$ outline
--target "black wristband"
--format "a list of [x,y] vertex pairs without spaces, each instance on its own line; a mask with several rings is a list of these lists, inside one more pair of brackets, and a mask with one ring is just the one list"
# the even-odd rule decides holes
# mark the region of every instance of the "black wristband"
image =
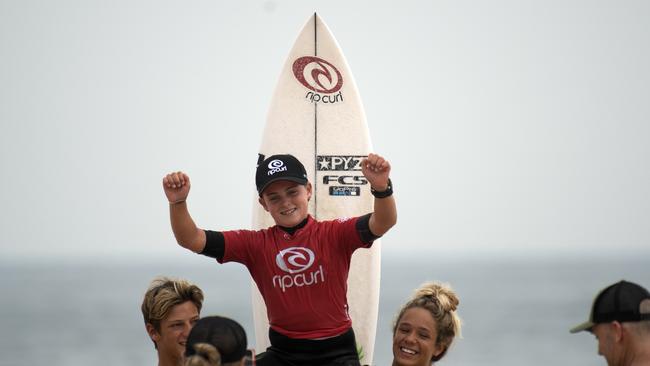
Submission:
[[385,198],[391,196],[393,193],[393,188],[391,179],[389,177],[387,188],[383,191],[376,191],[371,185],[371,194],[376,198]]

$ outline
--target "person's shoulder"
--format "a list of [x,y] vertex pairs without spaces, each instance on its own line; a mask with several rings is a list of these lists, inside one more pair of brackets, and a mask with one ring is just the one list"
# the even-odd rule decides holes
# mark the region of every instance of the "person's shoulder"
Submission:
[[272,233],[276,228],[276,226],[271,226],[271,227],[260,229],[235,229],[222,231],[222,234],[223,233],[230,236],[230,235],[239,236],[245,236],[266,235]]
[[336,226],[346,224],[354,223],[359,218],[357,217],[341,217],[333,219],[325,220],[319,221],[321,220],[314,220],[317,225],[322,226]]

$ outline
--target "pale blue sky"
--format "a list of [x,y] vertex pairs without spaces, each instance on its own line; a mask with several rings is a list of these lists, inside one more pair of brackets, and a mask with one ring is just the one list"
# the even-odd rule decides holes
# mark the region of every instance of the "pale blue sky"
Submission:
[[390,159],[399,211],[399,225],[384,238],[384,254],[410,255],[426,248],[436,253],[459,255],[492,254],[500,256],[539,253],[550,256],[585,253],[606,255],[624,248],[632,255],[649,253],[650,218],[650,3],[643,1],[279,1],[0,1],[0,162],[2,171],[0,257],[69,258],[113,255],[140,261],[152,256],[183,256],[172,237],[160,181],[168,170],[188,171],[193,182],[189,205],[198,225],[215,229],[249,227],[254,194],[253,171],[266,113],[281,66],[305,20],[316,10],[329,26],[347,58],[363,100],[375,150]]

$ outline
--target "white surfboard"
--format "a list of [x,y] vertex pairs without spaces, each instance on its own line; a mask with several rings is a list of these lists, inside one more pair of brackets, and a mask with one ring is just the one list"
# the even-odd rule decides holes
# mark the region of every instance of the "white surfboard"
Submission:
[[[369,185],[361,173],[359,162],[372,150],[365,115],[354,80],[342,52],[327,26],[318,15],[314,14],[301,31],[284,65],[269,108],[267,120],[259,153],[262,158],[274,154],[290,153],[297,157],[305,166],[314,188],[314,193],[309,206],[310,212],[315,219],[322,220],[363,215],[372,211],[373,203]],[[357,341],[357,348],[362,351],[362,364],[372,364],[378,312],[380,273],[380,243],[376,240],[371,249],[358,249],[353,256],[348,279],[348,297],[349,310]],[[268,323],[265,304],[253,281],[253,307],[256,337],[256,350],[261,353],[270,345],[268,339]],[[260,229],[274,225],[270,215],[258,204],[256,195],[254,203],[253,228]]]

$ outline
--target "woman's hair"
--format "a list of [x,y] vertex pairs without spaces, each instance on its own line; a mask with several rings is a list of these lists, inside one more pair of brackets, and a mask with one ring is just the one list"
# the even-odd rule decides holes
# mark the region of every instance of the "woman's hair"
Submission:
[[459,303],[459,299],[453,290],[448,285],[435,282],[430,282],[424,284],[416,290],[412,298],[402,307],[395,320],[393,327],[393,334],[395,334],[399,322],[406,311],[412,308],[421,308],[427,310],[431,315],[435,321],[437,334],[436,345],[443,347],[443,352],[438,355],[433,357],[431,361],[438,361],[445,355],[454,338],[461,336],[461,320],[456,311]]
[[190,333],[186,342],[186,366],[209,366],[220,365],[227,366],[240,364],[245,355],[247,346],[247,339],[245,331],[241,325],[232,319],[218,316],[210,316],[201,319],[195,324]]
[[165,319],[174,306],[190,301],[194,304],[200,313],[204,297],[201,289],[188,281],[180,279],[174,279],[166,277],[157,277],[151,283],[144,297],[141,308],[145,324],[150,324],[158,331],[160,331],[161,320]]
[[221,360],[221,356],[218,350],[213,346],[209,344],[205,343],[197,343],[192,346],[195,352],[193,355],[186,357],[184,366],[222,366]]

